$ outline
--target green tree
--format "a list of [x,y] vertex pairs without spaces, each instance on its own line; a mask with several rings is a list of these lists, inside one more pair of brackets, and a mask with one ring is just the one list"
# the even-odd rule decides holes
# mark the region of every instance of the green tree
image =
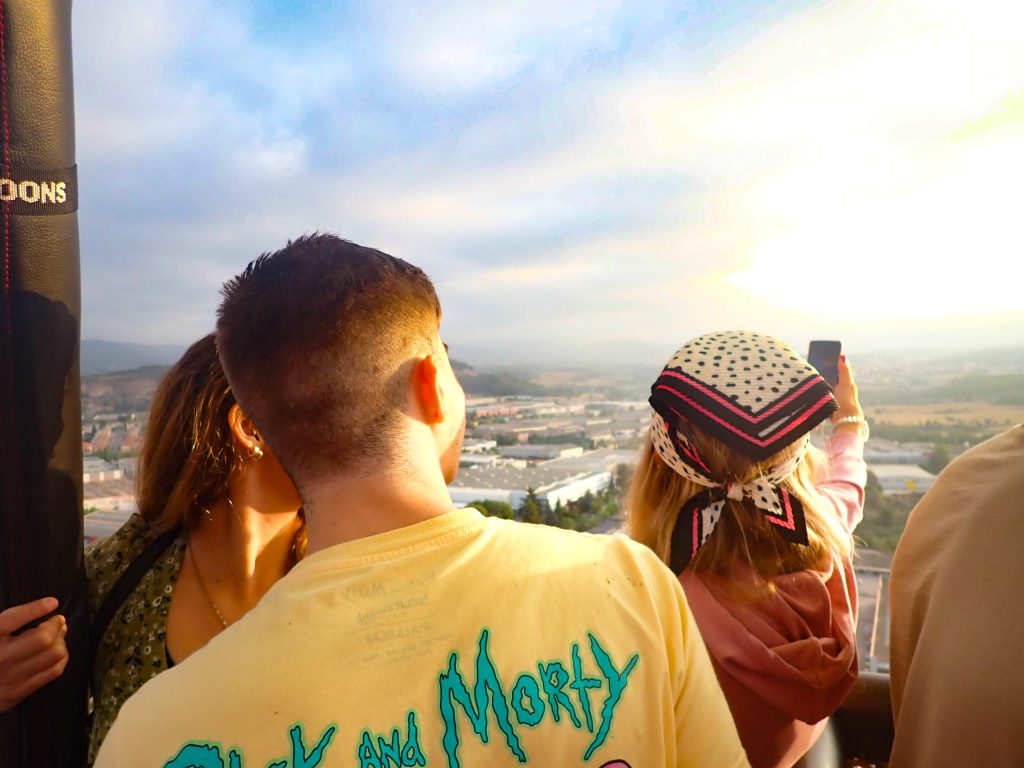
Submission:
[[950,449],[948,445],[940,442],[935,444],[932,454],[927,461],[920,465],[925,469],[934,474],[938,474],[948,465],[952,458]]
[[883,493],[881,484],[877,477],[870,469],[867,474],[865,490],[867,498],[880,497]]
[[582,515],[589,515],[594,512],[595,504],[595,498],[593,493],[589,489],[579,501],[580,508]]
[[893,551],[906,523],[907,517],[913,507],[920,498],[922,494],[911,494],[885,495],[876,476],[869,472],[865,496],[864,519],[857,529],[856,537],[864,545],[884,551]]
[[597,495],[597,499],[595,511],[601,519],[606,519],[615,516],[619,511],[619,504],[617,492],[612,488],[608,488]]
[[633,471],[631,467],[623,462],[615,466],[613,474],[613,487],[620,491],[624,491],[627,487],[632,477]]
[[533,488],[528,488],[527,494],[519,508],[519,516],[524,522],[533,523],[540,523],[542,520],[542,509],[538,498]]
[[498,500],[478,500],[472,502],[468,505],[477,509],[485,516],[495,517],[503,519],[513,519],[515,516],[515,512],[511,505],[506,502]]
[[576,530],[578,526],[578,520],[574,508],[572,504],[563,505],[560,500],[556,505],[555,509],[556,525],[561,528],[569,530]]

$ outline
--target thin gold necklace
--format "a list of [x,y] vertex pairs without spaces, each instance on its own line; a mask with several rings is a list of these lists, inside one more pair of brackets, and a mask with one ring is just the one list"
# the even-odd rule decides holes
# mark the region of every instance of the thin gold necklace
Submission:
[[229,624],[213,600],[203,580],[195,559],[193,546],[189,540],[188,548],[189,557],[199,585],[209,605],[212,609],[224,628],[228,628]]

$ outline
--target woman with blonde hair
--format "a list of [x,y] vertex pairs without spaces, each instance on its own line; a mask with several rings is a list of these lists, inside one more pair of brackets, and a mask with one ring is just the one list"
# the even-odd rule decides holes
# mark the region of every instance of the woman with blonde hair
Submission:
[[[236,403],[217,355],[213,333],[194,343],[166,374],[154,394],[138,469],[137,500],[139,510],[113,536],[90,545],[85,554],[94,645],[92,680],[93,708],[88,760],[92,763],[123,702],[152,677],[192,654],[246,613],[305,553],[305,532],[296,489],[254,425]],[[62,617],[57,616],[55,630],[25,647],[20,665],[0,663],[0,711],[10,707],[62,672],[67,660]],[[28,633],[0,638],[10,645]],[[35,603],[8,609],[25,613]]]
[[[852,563],[852,533],[862,516],[866,470],[862,455],[867,428],[849,365],[842,357],[834,393],[818,372],[788,345],[767,335],[724,331],[690,340],[674,355],[651,388],[652,424],[626,499],[630,536],[650,546],[679,576],[753,767],[792,766],[812,745],[857,678],[858,666],[856,643],[857,595]],[[810,445],[809,432],[829,417],[834,425],[826,454]]]

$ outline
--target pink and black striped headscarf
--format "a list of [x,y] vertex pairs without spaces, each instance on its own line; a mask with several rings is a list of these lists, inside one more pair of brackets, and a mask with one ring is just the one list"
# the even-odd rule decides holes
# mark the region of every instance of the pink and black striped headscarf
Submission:
[[[707,489],[683,503],[673,531],[670,566],[679,574],[713,532],[728,499],[751,501],[789,542],[806,545],[808,541],[802,504],[781,485],[802,460],[810,431],[838,408],[829,386],[808,362],[781,340],[755,333],[734,331],[705,335],[692,340],[675,352],[652,387],[650,402],[653,409],[651,439],[662,460],[677,473]],[[730,482],[727,478],[715,478],[699,454],[692,439],[694,426],[754,461],[762,461],[800,440],[801,448],[791,458],[747,483]]]

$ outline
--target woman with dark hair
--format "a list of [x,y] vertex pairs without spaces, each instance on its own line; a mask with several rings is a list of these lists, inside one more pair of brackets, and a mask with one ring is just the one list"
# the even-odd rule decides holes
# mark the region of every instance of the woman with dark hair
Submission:
[[[124,701],[152,677],[193,653],[252,608],[265,592],[305,554],[305,534],[297,491],[263,439],[235,401],[217,356],[214,336],[209,334],[191,346],[165,376],[155,392],[138,469],[137,494],[138,510],[113,536],[93,544],[85,551],[91,611],[98,634],[93,669],[93,707],[89,757],[91,762]],[[9,708],[60,673],[66,661],[62,617],[53,617],[54,626],[18,655],[23,663],[26,654],[39,660],[16,668],[4,659],[3,646],[18,638],[0,634],[0,706]]]
[[[650,546],[679,575],[753,768],[792,766],[812,745],[858,676],[856,639],[857,597],[852,561],[854,529],[862,515],[866,470],[862,455],[867,428],[850,368],[843,357],[835,392],[799,354],[779,340],[758,333],[728,332],[698,337],[676,352],[652,387],[652,423],[627,498],[630,536]],[[833,425],[827,454],[809,444],[809,431],[830,417]]]

